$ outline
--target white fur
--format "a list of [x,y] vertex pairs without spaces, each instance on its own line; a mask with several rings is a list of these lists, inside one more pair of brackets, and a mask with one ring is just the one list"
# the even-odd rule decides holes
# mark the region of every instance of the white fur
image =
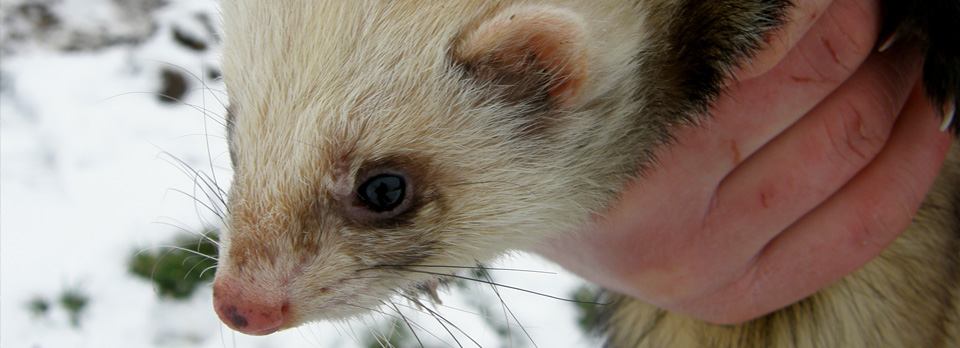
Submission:
[[[575,142],[587,132],[600,139],[577,156],[514,139],[517,107],[481,101],[482,93],[451,68],[449,52],[465,28],[472,28],[511,2],[463,1],[448,2],[276,0],[223,0],[224,32],[223,71],[234,113],[233,147],[237,150],[236,174],[230,197],[231,217],[224,233],[218,277],[258,279],[249,292],[259,294],[278,293],[290,299],[302,320],[341,317],[356,312],[356,307],[329,307],[332,300],[347,300],[364,307],[376,307],[376,299],[390,296],[393,288],[425,279],[413,276],[403,281],[367,279],[336,283],[364,266],[365,255],[347,254],[338,245],[362,242],[364,231],[352,230],[334,214],[324,217],[325,231],[304,231],[297,214],[306,205],[327,205],[323,198],[352,188],[361,162],[406,153],[432,158],[433,169],[443,172],[449,181],[435,183],[446,199],[452,218],[431,217],[437,207],[425,206],[420,229],[436,229],[447,247],[429,261],[436,264],[468,265],[497,256],[506,244],[519,249],[547,234],[568,230],[604,206],[616,188],[610,177],[596,177],[596,163],[584,160],[624,137],[616,123],[600,124],[586,105],[565,111],[570,133],[557,135]],[[594,3],[562,2],[589,23],[585,42],[598,52],[589,69],[589,86],[580,100],[595,101],[611,90],[637,83],[624,80],[622,70],[632,68],[631,58],[643,41],[642,9],[615,1]],[[298,248],[292,240],[297,234],[315,234],[321,253],[310,255],[288,251]],[[258,268],[237,269],[232,260],[247,255],[232,255],[235,243],[255,252]],[[334,291],[316,297],[317,284],[327,284]]]

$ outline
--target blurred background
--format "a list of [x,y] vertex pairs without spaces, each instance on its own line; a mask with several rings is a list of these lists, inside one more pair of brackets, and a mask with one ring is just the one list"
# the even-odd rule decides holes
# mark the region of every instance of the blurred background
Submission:
[[5,348],[98,347],[596,347],[598,342],[583,329],[596,312],[593,289],[550,263],[528,255],[513,255],[469,276],[483,282],[457,281],[440,294],[443,304],[425,304],[429,310],[418,310],[418,304],[397,300],[398,307],[343,323],[314,323],[265,337],[251,337],[235,333],[220,323],[212,308],[210,284],[215,271],[216,240],[219,227],[216,187],[226,190],[231,176],[221,120],[227,99],[218,69],[219,14],[214,0],[1,0],[0,5],[0,346]]

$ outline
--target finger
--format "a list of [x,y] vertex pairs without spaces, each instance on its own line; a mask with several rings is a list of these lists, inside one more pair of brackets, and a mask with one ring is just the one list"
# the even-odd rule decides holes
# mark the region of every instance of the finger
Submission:
[[[711,112],[712,116],[702,127],[692,127],[682,130],[678,135],[678,141],[682,146],[671,148],[659,158],[664,167],[676,166],[680,172],[695,171],[706,178],[719,179],[760,147],[799,119],[835,89],[855,71],[872,51],[873,43],[880,28],[876,19],[880,17],[880,9],[874,0],[836,0],[820,20],[776,68],[763,76],[731,87],[728,95],[721,99]],[[710,163],[700,163],[689,158],[710,158]]]
[[787,14],[784,26],[766,35],[764,47],[753,57],[744,63],[733,73],[737,80],[744,80],[761,75],[777,64],[819,18],[829,6],[832,0],[796,0]]
[[748,261],[779,233],[824,201],[851,179],[879,153],[888,139],[890,131],[915,82],[919,78],[921,61],[917,52],[903,47],[889,53],[871,57],[858,72],[800,121],[760,150],[732,172],[718,186],[703,224],[719,231],[730,231],[723,234],[713,234],[717,240],[707,240],[706,243],[723,243],[727,245],[725,259]]
[[918,86],[912,94],[903,116],[898,122],[889,143],[875,160],[833,197],[787,230],[770,243],[757,258],[753,272],[748,281],[755,292],[780,294],[755,304],[760,312],[768,312],[797,301],[862,267],[875,257],[901,234],[910,222],[936,177],[951,142],[949,134],[938,131],[938,122]]
[[[690,296],[701,296],[704,288],[700,278],[685,275],[696,273],[703,274],[703,270],[677,270],[685,265],[670,261],[679,259],[690,260],[712,259],[708,263],[729,269],[730,262],[720,262],[708,252],[689,245],[689,238],[680,238],[675,234],[692,232],[688,222],[701,220],[707,208],[707,199],[712,196],[719,181],[741,162],[738,146],[759,147],[794,122],[843,82],[871,51],[870,47],[879,28],[850,29],[843,26],[876,22],[866,11],[845,15],[850,3],[864,0],[839,0],[830,7],[831,15],[809,33],[781,66],[762,78],[749,81],[730,93],[727,106],[720,105],[703,127],[689,127],[678,134],[678,146],[671,147],[658,155],[659,166],[628,186],[614,208],[605,212],[605,217],[583,235],[605,236],[586,243],[566,239],[567,245],[554,245],[553,250],[565,250],[563,257],[552,255],[553,259],[564,259],[592,244],[608,252],[578,253],[579,257],[591,257],[580,262],[567,262],[565,266],[606,281],[605,286],[624,291],[639,288],[645,289],[644,297],[648,300],[663,298],[662,307],[677,297],[687,297],[679,291],[695,291]],[[662,197],[670,197],[671,201],[694,202],[685,209],[658,209],[658,226],[653,228],[650,220],[636,214],[663,205]],[[602,270],[590,270],[589,265],[606,264]],[[832,21],[834,17],[848,18],[849,22]],[[817,82],[830,75],[830,82]],[[879,9],[873,8],[875,17],[879,17]],[[634,238],[640,231],[646,238]],[[645,265],[640,273],[635,265]],[[678,183],[682,183],[683,190],[676,190]],[[845,30],[859,34],[846,35]],[[730,241],[717,244],[726,247]],[[781,90],[796,92],[779,94]],[[755,246],[754,253],[761,247]]]

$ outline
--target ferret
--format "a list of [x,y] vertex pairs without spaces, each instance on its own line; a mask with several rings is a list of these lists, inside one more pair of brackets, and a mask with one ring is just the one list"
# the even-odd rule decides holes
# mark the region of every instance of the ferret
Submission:
[[[246,334],[263,335],[312,321],[350,318],[377,308],[382,300],[402,294],[426,294],[446,277],[435,266],[474,266],[512,250],[524,250],[549,237],[574,229],[611,204],[624,184],[655,165],[655,149],[671,141],[672,130],[702,119],[733,68],[761,47],[765,36],[783,24],[789,0],[545,0],[539,1],[221,0],[224,31],[222,70],[230,100],[226,129],[234,173],[214,286],[214,308],[225,325]],[[661,310],[629,297],[612,295],[604,336],[609,347],[960,347],[960,152],[955,145],[938,183],[908,231],[871,264],[805,300],[764,317],[738,325],[720,326]],[[960,13],[959,1],[889,1],[886,31],[899,40],[925,49],[924,84],[926,92],[952,132],[960,130],[954,111],[960,94],[960,33],[955,29]]]

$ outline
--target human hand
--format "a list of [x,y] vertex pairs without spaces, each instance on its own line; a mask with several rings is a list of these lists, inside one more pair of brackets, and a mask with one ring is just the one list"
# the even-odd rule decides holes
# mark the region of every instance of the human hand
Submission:
[[881,16],[878,0],[798,0],[789,24],[772,38],[770,45],[737,74],[738,80],[718,102],[703,126],[682,128],[677,134],[677,145],[661,150],[657,167],[624,189],[620,201],[580,232],[558,238],[538,252],[604,287],[645,300],[657,306],[719,324],[730,324],[749,320],[794,303],[863,266],[890,244],[908,225],[937,174],[952,138],[938,129],[939,124],[918,86],[921,57],[915,48],[900,42],[882,54],[875,51]]

